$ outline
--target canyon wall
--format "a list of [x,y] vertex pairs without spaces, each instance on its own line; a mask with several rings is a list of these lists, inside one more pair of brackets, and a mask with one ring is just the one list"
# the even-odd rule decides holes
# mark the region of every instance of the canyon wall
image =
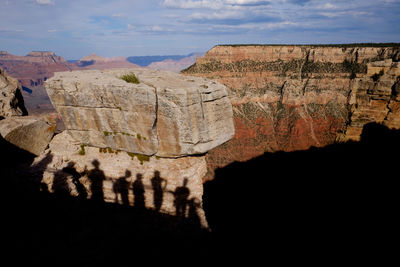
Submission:
[[54,72],[71,70],[74,66],[69,63],[63,58],[54,54],[54,52],[44,51],[34,51],[29,53],[25,56],[18,56],[10,54],[5,51],[0,51],[0,66],[11,76],[19,80],[24,87],[33,87],[43,85],[44,81],[53,76]]
[[[233,161],[246,161],[265,152],[305,150],[313,146],[322,147],[340,140],[356,139],[356,133],[360,134],[363,125],[369,121],[378,121],[391,120],[387,124],[393,126],[398,125],[395,113],[398,108],[395,100],[398,88],[398,76],[396,76],[400,54],[399,46],[380,45],[362,46],[353,45],[311,46],[267,45],[220,45],[209,50],[204,57],[198,58],[195,64],[182,72],[186,74],[210,78],[225,84],[229,89],[234,113],[235,137],[227,143],[209,152],[207,156],[209,171],[207,178],[212,179],[215,168],[224,166]],[[383,114],[379,119],[375,116],[365,119],[371,109]],[[385,68],[384,73],[379,74],[382,68]]]

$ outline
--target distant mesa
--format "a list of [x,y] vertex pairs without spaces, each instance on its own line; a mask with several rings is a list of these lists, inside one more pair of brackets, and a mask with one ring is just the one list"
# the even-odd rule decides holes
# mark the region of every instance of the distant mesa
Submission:
[[157,62],[153,62],[147,66],[149,68],[161,70],[166,70],[175,72],[179,72],[187,68],[196,62],[197,57],[201,57],[204,56],[204,53],[193,53],[178,60],[175,60],[171,58],[168,58],[162,61]]
[[176,72],[178,72],[186,68],[195,63],[197,57],[205,55],[202,53],[192,53],[187,55],[167,55],[145,56],[132,56],[127,58],[128,61],[143,67],[148,67],[153,69],[166,70]]
[[132,63],[128,61],[127,61],[126,57],[114,57],[108,58],[99,56],[95,53],[91,55],[83,57],[75,63],[77,67],[79,67],[89,69],[98,69],[119,68],[125,68],[138,67],[138,65]]

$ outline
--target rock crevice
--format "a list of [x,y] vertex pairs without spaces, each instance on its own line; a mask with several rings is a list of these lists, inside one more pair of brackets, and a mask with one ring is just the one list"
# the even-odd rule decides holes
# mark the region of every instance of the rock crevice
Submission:
[[[189,80],[184,76],[179,74],[136,68],[138,69],[119,69],[99,71],[81,71],[56,73],[54,77],[46,81],[46,89],[53,104],[62,117],[67,130],[74,139],[90,146],[102,148],[109,147],[113,149],[142,154],[150,156],[155,155],[161,157],[179,157],[198,154],[203,154],[230,139],[234,133],[232,107],[225,86],[207,79],[194,77]],[[119,78],[123,75],[132,72],[140,79],[140,84],[130,84]]]

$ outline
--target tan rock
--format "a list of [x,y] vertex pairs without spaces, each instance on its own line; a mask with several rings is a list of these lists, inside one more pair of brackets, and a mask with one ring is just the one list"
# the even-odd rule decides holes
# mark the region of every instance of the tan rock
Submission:
[[[62,117],[67,129],[74,139],[82,143],[101,148],[109,147],[115,150],[120,150],[148,155],[155,155],[163,157],[177,157],[196,154],[201,154],[229,140],[234,134],[232,115],[232,107],[225,86],[207,79],[194,77],[189,77],[170,72],[165,72],[140,68],[133,69],[117,69],[101,71],[81,71],[56,73],[54,77],[46,82],[46,89],[52,102]],[[119,77],[133,71],[140,80],[140,84],[132,84],[124,81]]]
[[[112,202],[139,207],[143,204],[145,208],[177,216],[175,201],[177,194],[187,178],[186,190],[189,194],[187,198],[185,217],[191,219],[199,220],[200,225],[207,228],[207,223],[202,206],[202,197],[203,191],[202,178],[207,170],[204,156],[176,158],[135,157],[125,152],[118,152],[109,150],[104,151],[94,147],[83,147],[64,131],[54,137],[49,146],[48,150],[35,160],[32,166],[33,172],[42,176],[41,180],[47,187],[50,192],[95,199],[99,198],[107,202]],[[76,178],[72,175],[71,169],[83,175]],[[198,218],[189,218],[195,214]],[[90,176],[97,172],[97,177]],[[195,211],[195,213],[188,212],[191,206],[191,212]],[[159,174],[159,178],[154,179]]]
[[27,115],[27,112],[25,108],[23,99],[21,91],[21,86],[17,80],[9,76],[0,68],[0,118],[3,117],[16,116]]
[[362,78],[357,80],[353,83],[350,101],[352,111],[349,124],[343,136],[340,136],[340,140],[360,140],[361,133],[363,128],[366,124],[374,122],[382,124],[392,129],[400,129],[400,104],[397,89],[400,83],[400,63],[389,60],[374,62],[367,65],[368,69],[367,74]]
[[0,133],[1,137],[18,147],[36,155],[40,155],[47,147],[50,141],[54,134],[55,126],[41,119],[35,118],[28,116],[22,116],[20,117],[10,117],[0,121]]

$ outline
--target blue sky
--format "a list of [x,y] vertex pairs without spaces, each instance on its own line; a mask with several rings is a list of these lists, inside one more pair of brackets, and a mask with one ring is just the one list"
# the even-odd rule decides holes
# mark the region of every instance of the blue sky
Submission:
[[400,0],[239,0],[60,0],[0,0],[0,49],[18,55],[24,55],[33,50],[49,50],[68,59],[77,59],[93,53],[106,57],[181,54],[187,54],[191,52],[204,52],[218,44],[235,44],[254,43],[269,44],[349,43],[356,42],[400,42]]

